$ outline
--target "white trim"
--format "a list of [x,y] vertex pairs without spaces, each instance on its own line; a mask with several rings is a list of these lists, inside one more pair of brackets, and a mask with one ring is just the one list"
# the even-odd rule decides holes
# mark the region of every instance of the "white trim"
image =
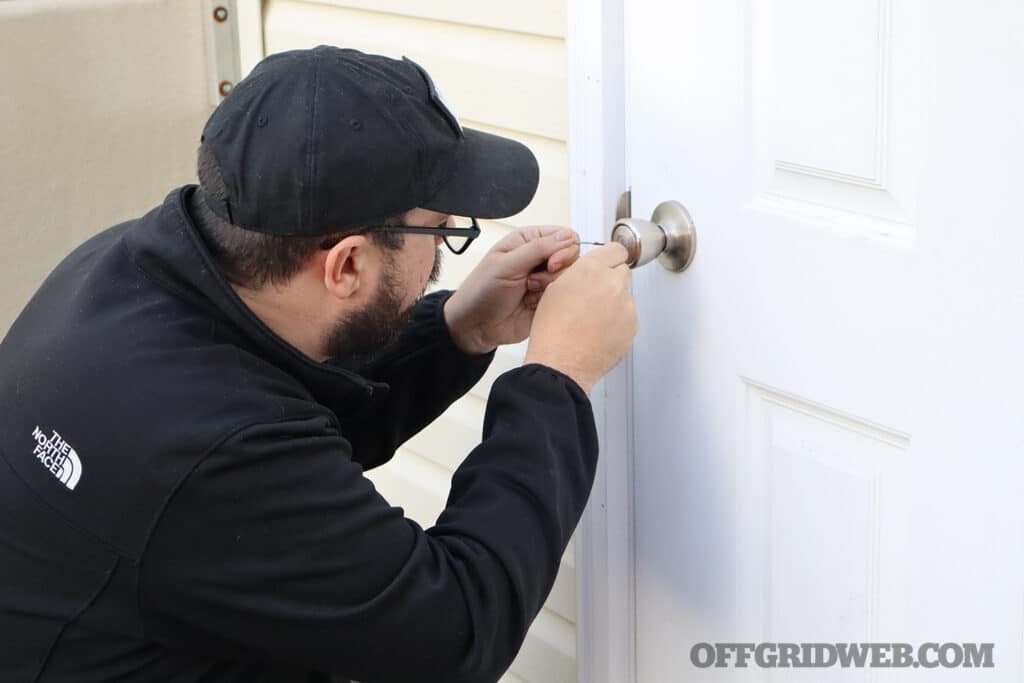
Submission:
[[[577,656],[578,680],[587,683],[632,683],[635,679],[634,575],[632,473],[632,363],[629,357],[594,389],[592,399],[601,448],[596,481],[576,537],[577,605]],[[606,240],[614,221],[616,202],[627,186],[626,174],[623,0],[568,0],[569,145],[571,222],[586,240]]]

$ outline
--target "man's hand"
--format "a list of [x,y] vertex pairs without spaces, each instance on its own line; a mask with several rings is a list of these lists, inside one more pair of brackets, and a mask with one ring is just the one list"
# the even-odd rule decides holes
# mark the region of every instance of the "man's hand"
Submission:
[[629,290],[632,273],[626,263],[627,251],[620,243],[612,242],[592,250],[565,271],[564,276],[551,286],[537,308],[524,364],[539,363],[557,369],[575,380],[588,395],[596,382],[618,364],[629,349],[638,330],[635,304]]
[[444,315],[455,344],[466,353],[477,354],[487,353],[499,345],[521,342],[529,335],[535,309],[545,288],[579,257],[579,235],[571,229],[557,226],[532,226],[518,229],[495,244],[452,296],[445,302]]

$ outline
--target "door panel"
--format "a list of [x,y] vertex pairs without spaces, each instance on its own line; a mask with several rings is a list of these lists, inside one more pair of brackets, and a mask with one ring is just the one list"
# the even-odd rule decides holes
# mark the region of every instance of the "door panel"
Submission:
[[626,0],[627,153],[634,216],[646,218],[663,199],[684,202],[697,226],[697,253],[691,269],[675,275],[652,263],[633,273],[641,330],[633,349],[636,669],[638,681],[692,680],[841,681],[936,680],[939,671],[898,669],[700,669],[690,662],[690,648],[697,642],[994,642],[995,669],[949,671],[967,680],[1021,680],[1024,623],[1024,564],[1019,493],[1024,425],[1012,407],[1024,388],[1024,364],[1016,347],[1024,336],[1022,236],[1013,217],[1024,140],[1018,118],[1024,99],[1016,87],[1024,56],[1014,33],[1024,26],[1024,8],[1010,1],[978,7],[899,0],[858,3],[779,0],[724,2]]

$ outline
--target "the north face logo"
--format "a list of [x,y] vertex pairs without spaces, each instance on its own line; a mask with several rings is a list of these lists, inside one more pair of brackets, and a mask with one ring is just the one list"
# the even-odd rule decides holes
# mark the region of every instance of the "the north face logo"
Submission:
[[48,437],[37,425],[32,434],[36,446],[33,453],[46,469],[70,490],[74,490],[80,479],[82,471],[81,463],[77,453],[59,434],[56,430],[52,430],[52,435]]

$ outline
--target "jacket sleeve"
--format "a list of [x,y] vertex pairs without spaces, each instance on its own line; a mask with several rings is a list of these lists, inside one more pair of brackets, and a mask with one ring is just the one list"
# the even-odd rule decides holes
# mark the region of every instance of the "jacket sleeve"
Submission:
[[497,680],[517,654],[528,628],[552,588],[560,558],[579,519],[593,483],[598,447],[590,400],[572,380],[547,366],[531,364],[502,374],[493,384],[485,416],[483,439],[454,474],[447,504],[434,527],[424,530],[383,499],[351,459],[348,441],[329,429],[330,420],[322,416],[257,425],[240,431],[195,469],[169,503],[149,543],[139,570],[139,597],[146,638],[216,658],[270,662],[346,675],[359,681],[481,683]]
[[443,314],[443,305],[454,291],[442,290],[425,296],[417,305],[410,321],[396,342],[368,361],[352,369],[370,380],[389,384],[384,396],[377,396],[362,412],[355,414],[339,411],[342,431],[352,446],[354,459],[367,469],[387,463],[399,446],[433,421],[480,379],[492,361],[495,351],[479,355],[464,354],[454,343]]

